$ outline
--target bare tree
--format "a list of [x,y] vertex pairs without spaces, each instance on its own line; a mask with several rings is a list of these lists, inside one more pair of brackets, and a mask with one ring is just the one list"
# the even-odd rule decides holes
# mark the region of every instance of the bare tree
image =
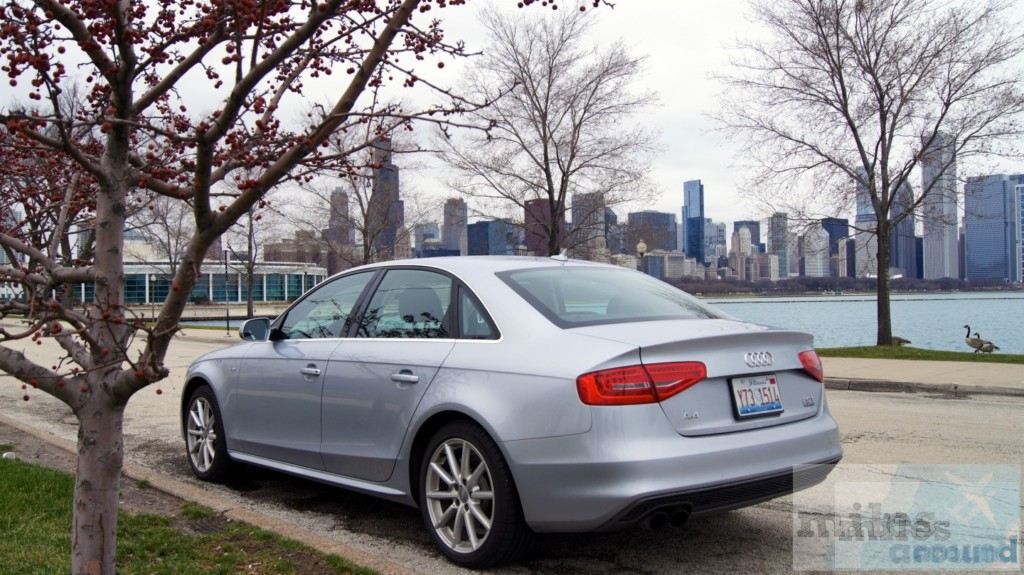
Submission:
[[[464,54],[461,45],[446,43],[439,21],[421,14],[451,3],[417,0],[217,3],[160,3],[120,0],[100,4],[87,0],[13,0],[0,6],[0,54],[9,83],[25,90],[36,107],[12,106],[0,112],[5,145],[0,148],[0,183],[26,171],[31,162],[45,160],[54,178],[19,188],[3,188],[0,214],[29,206],[24,222],[53,222],[45,235],[33,234],[44,226],[13,225],[0,227],[0,247],[19,256],[0,266],[0,280],[19,285],[25,300],[0,302],[0,315],[16,313],[25,317],[24,324],[0,326],[0,369],[16,378],[30,393],[41,391],[65,403],[79,420],[78,463],[73,509],[71,570],[75,574],[114,574],[119,480],[123,466],[123,412],[132,395],[168,376],[165,359],[190,293],[201,276],[205,256],[216,240],[282,182],[310,177],[322,169],[344,165],[346,156],[373,143],[365,141],[327,153],[326,145],[348,129],[370,124],[380,137],[421,117],[434,122],[471,107],[470,102],[445,90],[450,106],[373,109],[358,101],[365,90],[390,83],[438,89],[417,66],[433,67]],[[194,229],[154,325],[144,325],[125,305],[124,229],[138,194],[156,194],[190,205]],[[333,81],[337,96],[320,120],[298,128],[287,120],[309,82]],[[36,363],[19,350],[23,341],[54,338],[67,356]],[[83,108],[71,112],[61,102],[71,65],[87,84]],[[62,307],[58,298],[78,284],[92,286],[93,296],[83,309]],[[81,252],[68,254],[66,239],[85,229]],[[200,111],[189,110],[197,86],[202,92]],[[139,351],[128,353],[134,340],[145,339]]]
[[[889,291],[890,243],[894,226],[912,216],[935,219],[952,218],[927,208],[941,197],[951,201],[958,191],[952,183],[956,162],[1010,152],[1021,133],[1020,115],[1024,108],[1020,59],[1024,46],[1021,26],[1008,19],[1006,2],[952,3],[941,0],[786,0],[755,2],[752,10],[769,34],[741,45],[743,55],[734,62],[719,119],[743,144],[745,162],[755,169],[746,193],[772,211],[787,212],[791,220],[806,222],[826,216],[842,216],[856,204],[873,221],[857,230],[877,238],[877,345],[892,344]],[[923,167],[929,171],[916,189],[911,180]]]
[[[547,241],[543,251],[552,255],[576,242],[593,245],[596,235],[604,236],[604,210],[624,203],[645,201],[652,197],[652,185],[647,176],[655,143],[654,134],[629,121],[653,103],[653,96],[633,89],[640,81],[644,59],[631,56],[620,41],[602,50],[592,49],[584,40],[591,23],[587,12],[567,11],[554,18],[532,18],[525,14],[507,15],[493,10],[482,13],[482,23],[488,29],[490,50],[468,73],[466,81],[470,94],[496,104],[468,115],[484,131],[457,137],[446,131],[438,138],[439,156],[458,173],[450,187],[475,201],[474,210],[481,215],[518,222],[529,234],[537,234]],[[563,225],[574,197],[589,198],[572,219],[581,232],[569,238]],[[526,223],[527,202],[538,200],[535,216]]]
[[[287,226],[285,220],[278,210],[273,208],[270,196],[276,191],[272,190],[263,201],[251,207],[222,238],[225,253],[229,254],[229,266],[237,272],[241,278],[244,274],[246,285],[246,302],[247,306],[246,317],[251,319],[255,314],[255,305],[254,296],[255,290],[256,268],[263,259],[264,253],[264,245],[273,238],[279,237]],[[279,190],[277,195],[282,195]]]
[[145,206],[130,219],[130,225],[134,227],[159,259],[167,262],[169,275],[173,277],[176,273],[179,263],[187,252],[188,245],[194,232],[192,209],[187,203],[153,193],[146,202]]

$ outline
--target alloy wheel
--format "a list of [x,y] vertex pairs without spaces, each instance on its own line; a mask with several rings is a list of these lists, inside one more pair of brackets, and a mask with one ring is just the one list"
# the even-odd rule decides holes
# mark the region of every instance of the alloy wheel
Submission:
[[189,458],[196,469],[201,472],[208,472],[216,461],[216,444],[217,440],[216,423],[216,417],[213,406],[205,397],[197,396],[190,406],[186,433]]
[[426,505],[433,528],[440,539],[452,550],[459,553],[472,553],[483,545],[491,531],[495,511],[492,473],[475,445],[461,438],[450,438],[439,445],[432,454],[425,477]]

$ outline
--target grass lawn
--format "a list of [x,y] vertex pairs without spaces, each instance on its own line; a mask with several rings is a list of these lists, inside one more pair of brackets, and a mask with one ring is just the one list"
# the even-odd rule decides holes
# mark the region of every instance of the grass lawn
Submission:
[[820,357],[835,357],[879,359],[925,360],[936,361],[954,361],[988,363],[1024,364],[1024,355],[1004,354],[996,353],[988,354],[982,353],[943,351],[922,349],[912,347],[888,346],[863,346],[859,347],[823,348],[816,349]]
[[[122,575],[148,574],[184,575],[235,574],[259,575],[314,574],[319,575],[342,574],[372,575],[375,571],[357,566],[339,557],[322,554],[301,544],[281,538],[275,534],[238,521],[230,521],[201,506],[185,503],[174,517],[120,512],[118,526],[117,571]],[[16,460],[2,459],[0,466],[0,575],[46,575],[70,572],[70,538],[73,478],[64,472]],[[1,445],[5,451],[13,446]]]

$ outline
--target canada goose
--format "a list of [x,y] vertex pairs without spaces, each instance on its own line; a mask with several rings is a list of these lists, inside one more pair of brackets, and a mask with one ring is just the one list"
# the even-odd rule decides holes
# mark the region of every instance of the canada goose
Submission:
[[975,351],[977,352],[990,353],[995,350],[999,350],[999,347],[994,345],[992,342],[985,340],[981,339],[979,333],[974,333],[975,339],[981,340],[981,346]]
[[892,344],[894,345],[901,346],[912,343],[910,340],[897,336],[892,336]]
[[965,343],[976,351],[974,352],[977,353],[980,349],[984,340],[977,337],[972,338],[970,332],[971,330],[969,324],[962,327],[965,327],[967,331],[965,338]]

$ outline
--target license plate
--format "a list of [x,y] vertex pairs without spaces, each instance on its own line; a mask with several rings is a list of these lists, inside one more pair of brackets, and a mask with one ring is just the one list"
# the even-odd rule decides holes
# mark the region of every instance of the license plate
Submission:
[[783,412],[783,407],[775,374],[750,377],[734,378],[730,381],[737,413],[740,418]]

